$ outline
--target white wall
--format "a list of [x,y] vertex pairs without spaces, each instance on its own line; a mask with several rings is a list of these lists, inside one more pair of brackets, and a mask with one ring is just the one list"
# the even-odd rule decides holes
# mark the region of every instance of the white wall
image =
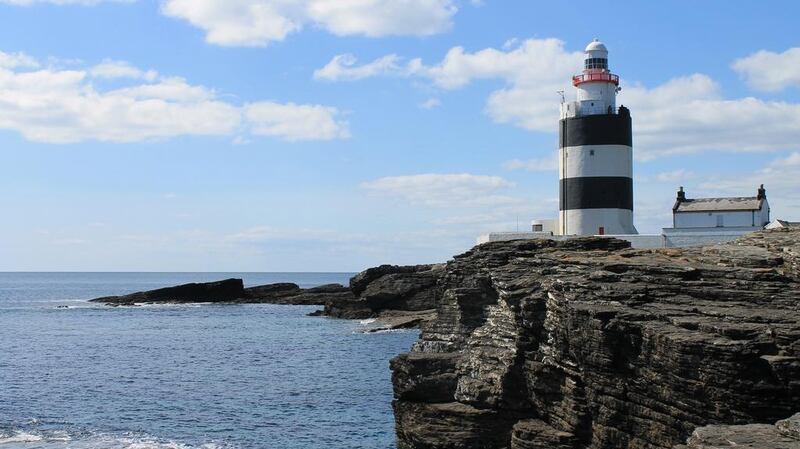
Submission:
[[559,161],[560,179],[579,177],[595,177],[600,176],[633,178],[633,152],[632,147],[621,145],[588,145],[584,146],[573,146],[559,149]]
[[582,116],[589,115],[604,114],[608,113],[608,106],[611,106],[613,112],[616,108],[616,85],[609,82],[587,82],[580,84],[577,88],[577,101],[579,105],[578,115]]
[[[481,244],[490,242],[514,240],[527,239],[545,239],[557,241],[563,241],[579,237],[577,236],[570,236],[550,235],[549,233],[519,232],[501,232],[497,233],[491,233],[482,235],[477,239],[476,244]],[[659,234],[646,235],[635,234],[631,235],[606,235],[601,237],[610,238],[615,238],[631,242],[632,248],[660,248],[665,246],[664,236]]]
[[531,224],[533,232],[536,232],[535,225],[541,225],[542,228],[540,232],[553,233],[558,233],[558,219],[538,219],[532,221]]
[[[732,241],[747,234],[761,230],[761,227],[741,227],[728,229],[712,228],[699,228],[695,230],[680,230],[672,228],[665,228],[663,234],[636,235],[607,235],[602,237],[615,238],[631,242],[632,248],[645,249],[650,248],[706,246]],[[485,234],[478,238],[476,244],[491,242],[526,239],[545,239],[559,241],[568,240],[579,236],[567,236],[551,235],[547,233],[521,232],[501,232]]]
[[572,210],[560,211],[560,228],[564,230],[563,235],[594,235],[599,233],[599,228],[604,226],[605,234],[627,235],[638,233],[633,225],[633,211],[626,209],[576,209]]
[[665,245],[668,247],[684,247],[709,245],[731,241],[736,239],[744,235],[761,230],[761,227],[753,227],[747,226],[745,227],[717,228],[693,228],[687,229],[665,228],[663,232],[665,239]]
[[678,212],[674,214],[674,228],[681,228],[720,227],[718,217],[722,217],[722,227],[748,227],[757,226],[761,227],[769,222],[769,209],[768,205],[765,201],[761,211],[730,211],[708,212]]

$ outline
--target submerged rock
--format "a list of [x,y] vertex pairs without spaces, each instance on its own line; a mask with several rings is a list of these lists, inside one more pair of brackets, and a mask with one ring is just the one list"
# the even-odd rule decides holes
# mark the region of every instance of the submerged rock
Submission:
[[[761,232],[732,243],[701,248],[631,250],[627,242],[605,238],[582,238],[561,242],[534,240],[487,243],[456,257],[440,272],[436,295],[437,318],[423,325],[421,336],[411,351],[392,360],[398,447],[405,449],[491,448],[668,449],[685,442],[699,426],[771,424],[763,429],[767,436],[773,423],[800,411],[800,229]],[[698,439],[691,448],[722,448]],[[793,447],[754,443],[753,447]]]

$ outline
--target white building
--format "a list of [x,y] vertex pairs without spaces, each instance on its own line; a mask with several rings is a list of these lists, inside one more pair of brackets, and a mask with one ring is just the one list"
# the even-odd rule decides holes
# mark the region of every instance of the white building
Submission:
[[682,186],[680,187],[673,210],[673,229],[698,228],[750,227],[761,229],[769,223],[770,210],[763,183],[758,190],[757,196],[751,197],[733,197],[688,199]]
[[662,229],[665,237],[665,246],[673,247],[702,245],[729,241],[749,233],[764,229],[770,222],[770,210],[765,188],[761,184],[756,196],[748,197],[699,198],[693,199],[687,198],[683,186],[679,189],[673,209],[673,227]]
[[603,43],[596,39],[585,48],[584,68],[582,73],[573,77],[572,82],[576,89],[576,101],[562,101],[559,128],[559,174],[560,182],[559,221],[557,235],[629,234],[637,234],[633,221],[633,163],[632,130],[630,111],[623,106],[617,108],[616,97],[619,90],[619,77],[609,71],[608,50]]
[[[688,199],[681,186],[673,210],[673,228],[664,228],[661,234],[639,235],[633,224],[633,159],[631,115],[625,106],[616,107],[619,78],[610,72],[608,66],[608,50],[604,44],[595,39],[585,49],[584,71],[572,79],[577,91],[577,101],[562,100],[559,133],[559,160],[560,195],[558,220],[534,220],[530,232],[497,232],[481,235],[477,240],[478,244],[495,241],[526,239],[540,239],[565,240],[584,235],[607,236],[629,241],[634,248],[678,247],[704,245],[725,242],[764,228],[770,222],[770,212],[763,184],[755,197],[711,198]],[[770,227],[792,226],[790,222],[779,221]]]

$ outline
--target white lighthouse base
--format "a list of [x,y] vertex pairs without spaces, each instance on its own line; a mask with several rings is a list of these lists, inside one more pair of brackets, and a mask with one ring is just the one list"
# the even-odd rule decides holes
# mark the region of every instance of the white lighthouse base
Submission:
[[560,211],[559,216],[560,223],[559,230],[561,235],[607,235],[611,234],[622,235],[634,235],[638,233],[633,224],[633,211],[626,209],[579,209],[577,210],[570,210]]

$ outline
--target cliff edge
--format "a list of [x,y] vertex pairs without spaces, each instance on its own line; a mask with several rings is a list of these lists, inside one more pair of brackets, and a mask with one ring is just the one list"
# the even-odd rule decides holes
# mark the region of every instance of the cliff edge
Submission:
[[460,448],[563,449],[606,448],[667,449],[685,443],[695,429],[710,425],[773,424],[800,411],[800,229],[760,232],[729,244],[700,248],[631,250],[626,242],[604,238],[583,238],[562,242],[532,240],[486,243],[452,259],[443,270],[436,291],[437,318],[423,325],[420,338],[411,351],[392,360],[396,428],[399,448],[430,449]]

